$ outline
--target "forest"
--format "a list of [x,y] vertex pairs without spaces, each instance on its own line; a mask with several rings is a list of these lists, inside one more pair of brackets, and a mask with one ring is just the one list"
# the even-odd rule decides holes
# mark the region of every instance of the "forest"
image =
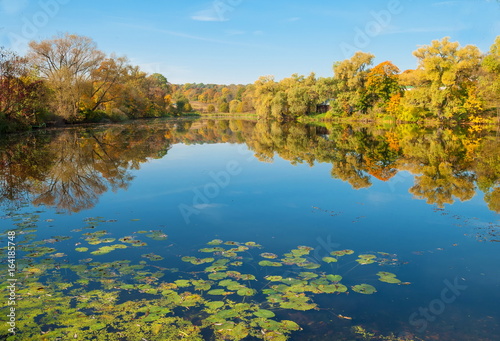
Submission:
[[192,84],[173,85],[162,74],[148,74],[130,63],[126,57],[106,54],[97,48],[97,44],[91,38],[65,33],[47,40],[30,42],[29,50],[24,57],[0,47],[0,133],[49,125],[86,122],[116,122],[130,119],[163,117],[191,113],[253,113],[260,119],[283,121],[296,120],[356,120],[365,121],[386,120],[396,122],[422,122],[427,121],[484,124],[498,123],[500,115],[500,35],[485,54],[473,45],[462,46],[446,37],[419,48],[413,52],[418,64],[416,69],[402,71],[389,60],[373,66],[375,55],[359,51],[349,59],[333,63],[333,77],[318,77],[313,73],[307,76],[296,74],[278,81],[272,76],[261,76],[254,84],[242,85]]

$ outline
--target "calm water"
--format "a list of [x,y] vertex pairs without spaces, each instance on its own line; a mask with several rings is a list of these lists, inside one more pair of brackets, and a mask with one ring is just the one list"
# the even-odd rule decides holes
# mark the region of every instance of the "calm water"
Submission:
[[[46,131],[5,138],[0,143],[0,178],[2,246],[6,252],[8,231],[15,231],[16,255],[16,319],[16,340],[65,339],[140,340],[194,339],[198,329],[183,324],[174,317],[184,318],[199,327],[202,339],[238,339],[247,334],[278,341],[287,333],[292,340],[500,340],[500,275],[498,269],[500,230],[500,141],[495,133],[482,129],[424,129],[408,125],[394,128],[338,126],[270,125],[248,121],[201,121],[164,121]],[[7,254],[3,251],[4,321],[7,311]],[[294,331],[272,322],[287,320],[297,323],[302,330]],[[358,293],[360,283],[376,287],[374,294]],[[295,249],[294,254],[304,259],[293,264],[284,255]],[[230,260],[219,269],[206,269],[219,259]],[[228,279],[240,284],[229,288],[219,281]],[[330,252],[348,249],[355,253],[342,256]],[[2,322],[1,334],[9,336],[8,325]],[[344,286],[348,293],[331,288],[335,283]],[[171,332],[165,326],[176,322],[178,328]],[[326,279],[328,274],[341,275],[343,279]],[[309,297],[308,301],[295,302],[296,297]],[[199,249],[223,247],[204,253]],[[224,294],[209,291],[223,288]],[[266,260],[279,266],[266,266]]]

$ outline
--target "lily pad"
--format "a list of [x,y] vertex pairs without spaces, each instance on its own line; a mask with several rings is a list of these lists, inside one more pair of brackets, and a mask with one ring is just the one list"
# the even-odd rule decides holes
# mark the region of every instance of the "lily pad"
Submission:
[[214,310],[218,309],[224,306],[226,304],[222,301],[212,301],[210,302],[206,302],[205,304],[209,309]]
[[264,261],[260,261],[258,264],[261,266],[279,267],[283,266],[282,265],[282,264],[278,262]]
[[272,253],[261,253],[260,256],[267,259],[275,259],[279,257],[276,254]]
[[337,258],[331,257],[323,257],[322,260],[327,263],[329,263],[338,262]]
[[359,284],[361,285],[356,285],[352,287],[352,290],[359,293],[364,294],[372,294],[376,292],[377,292],[376,288],[371,285],[367,284]]
[[275,313],[269,310],[263,309],[261,309],[253,313],[255,316],[263,318],[271,318],[275,317]]

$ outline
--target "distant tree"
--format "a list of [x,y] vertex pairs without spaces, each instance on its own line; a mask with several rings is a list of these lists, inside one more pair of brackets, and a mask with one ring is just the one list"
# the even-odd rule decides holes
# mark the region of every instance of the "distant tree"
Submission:
[[218,112],[225,113],[229,113],[230,107],[229,109],[229,105],[226,101],[222,101],[219,105],[218,110],[220,111]]
[[211,105],[208,105],[207,110],[210,114],[211,113],[215,112],[215,106],[213,104],[209,104]]
[[237,100],[232,100],[229,104],[229,112],[231,113],[235,113],[242,112],[241,109],[241,101]]

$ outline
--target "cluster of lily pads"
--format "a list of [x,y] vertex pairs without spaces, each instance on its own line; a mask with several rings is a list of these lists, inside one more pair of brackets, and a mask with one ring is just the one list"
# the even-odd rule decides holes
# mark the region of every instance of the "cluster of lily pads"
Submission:
[[[18,249],[22,254],[18,263],[18,307],[17,336],[9,335],[6,330],[0,330],[0,335],[6,339],[41,340],[75,339],[86,340],[202,340],[202,333],[209,331],[215,340],[239,340],[251,337],[266,340],[287,340],[293,332],[302,330],[297,323],[287,318],[287,311],[304,311],[321,309],[315,301],[316,295],[331,294],[345,294],[351,291],[362,294],[373,294],[377,289],[370,284],[362,283],[348,286],[342,283],[343,278],[332,265],[344,260],[362,266],[386,261],[385,253],[361,254],[356,260],[353,249],[335,251],[318,261],[310,256],[314,248],[306,246],[299,246],[282,255],[262,251],[263,247],[255,242],[242,243],[217,239],[211,241],[196,254],[181,257],[172,269],[172,255],[144,253],[139,261],[125,260],[105,261],[105,255],[116,250],[131,248],[139,250],[147,245],[140,236],[146,237],[159,244],[169,237],[161,230],[139,231],[130,236],[115,238],[106,229],[82,233],[80,241],[74,244],[75,255],[82,256],[76,264],[69,262],[70,258],[53,247],[43,246],[48,243],[69,245],[68,236],[59,236],[35,242],[39,216],[31,214],[12,215],[21,243]],[[385,284],[404,284],[392,273],[381,271],[372,276]],[[86,219],[86,227],[71,232],[82,232],[86,229],[94,229],[100,224],[114,222],[97,217]]]

